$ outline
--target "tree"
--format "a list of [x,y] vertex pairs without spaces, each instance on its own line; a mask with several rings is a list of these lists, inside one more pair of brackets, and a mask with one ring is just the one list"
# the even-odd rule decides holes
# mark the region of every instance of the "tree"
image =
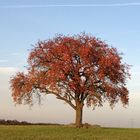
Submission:
[[116,48],[111,47],[104,42],[99,39],[89,35],[83,34],[78,35],[74,36],[67,36],[59,35],[52,39],[45,41],[39,41],[34,47],[31,51],[28,60],[28,64],[27,73],[20,72],[13,76],[10,82],[11,83],[12,95],[15,103],[25,103],[29,104],[32,103],[34,94],[38,95],[39,98],[41,94],[52,94],[56,96],[56,98],[64,101],[72,107],[76,112],[76,120],[75,118],[76,127],[82,127],[82,113],[84,104],[87,103],[87,106],[102,106],[105,101],[109,102],[111,107],[115,105],[120,99],[123,105],[127,105],[129,100],[128,95],[128,91],[126,87],[126,79],[130,77],[129,70],[129,65],[121,63],[122,59],[121,55]]

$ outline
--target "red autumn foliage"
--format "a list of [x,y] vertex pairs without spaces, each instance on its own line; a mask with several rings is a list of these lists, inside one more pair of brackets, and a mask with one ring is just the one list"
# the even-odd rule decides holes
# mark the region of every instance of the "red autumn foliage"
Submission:
[[[115,105],[120,99],[123,105],[128,104],[128,91],[126,87],[126,79],[130,77],[129,70],[129,65],[122,63],[122,58],[116,49],[109,46],[104,42],[94,37],[84,34],[80,35],[74,36],[64,36],[60,35],[51,40],[43,41],[38,42],[35,46],[31,51],[28,60],[28,74],[18,73],[11,80],[12,95],[15,103],[31,103],[33,94],[54,94],[58,99],[63,100],[76,110],[76,123],[77,127],[80,127],[82,122],[82,111],[84,103],[86,102],[88,106],[102,106],[104,101],[108,101],[111,106]],[[81,116],[80,118],[77,116]]]

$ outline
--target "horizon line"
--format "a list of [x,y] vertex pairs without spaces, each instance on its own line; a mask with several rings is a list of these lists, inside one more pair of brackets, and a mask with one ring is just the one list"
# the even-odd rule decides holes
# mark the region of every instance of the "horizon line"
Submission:
[[112,4],[49,4],[45,5],[47,4],[43,5],[1,5],[0,8],[4,9],[8,9],[8,8],[12,9],[17,8],[47,8],[51,7],[49,8],[54,7],[121,7],[136,6],[140,6],[140,3],[116,3]]

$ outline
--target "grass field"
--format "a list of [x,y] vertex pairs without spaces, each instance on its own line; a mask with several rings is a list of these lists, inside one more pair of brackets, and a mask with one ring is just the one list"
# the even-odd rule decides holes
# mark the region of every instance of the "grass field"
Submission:
[[87,128],[89,129],[83,128],[79,129],[71,127],[63,126],[53,126],[37,125],[15,126],[17,125],[13,126],[12,125],[8,126],[1,125],[0,128],[0,140],[140,140],[140,129],[133,129],[115,128]]

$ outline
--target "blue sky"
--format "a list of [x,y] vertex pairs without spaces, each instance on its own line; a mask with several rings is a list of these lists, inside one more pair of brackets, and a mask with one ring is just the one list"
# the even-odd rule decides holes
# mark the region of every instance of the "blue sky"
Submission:
[[[62,0],[26,0],[22,1],[16,0],[11,1],[9,0],[0,0],[0,55],[0,101],[2,104],[0,114],[0,118],[24,120],[36,122],[53,122],[68,123],[72,122],[74,118],[74,114],[73,110],[63,103],[50,96],[44,99],[41,106],[36,105],[29,109],[29,107],[20,105],[15,107],[11,97],[11,93],[9,89],[9,78],[17,71],[25,70],[24,66],[27,66],[27,60],[29,52],[35,43],[39,40],[43,40],[54,37],[56,33],[61,33],[65,35],[71,35],[83,32],[89,33],[106,41],[110,45],[116,47],[119,51],[124,53],[123,61],[131,65],[133,65],[131,69],[131,80],[129,80],[127,86],[130,91],[130,103],[127,109],[122,108],[120,104],[112,111],[105,103],[105,107],[101,108],[97,108],[93,111],[90,109],[85,109],[84,118],[84,122],[98,123],[104,126],[132,127],[132,119],[134,127],[140,127],[140,108],[139,110],[140,90],[139,82],[140,76],[140,65],[139,61],[140,47],[140,16],[139,18],[140,10],[140,1],[138,0],[98,0],[68,0],[70,1]],[[55,115],[59,109],[60,115]],[[66,113],[65,117],[60,114],[65,113]]]

